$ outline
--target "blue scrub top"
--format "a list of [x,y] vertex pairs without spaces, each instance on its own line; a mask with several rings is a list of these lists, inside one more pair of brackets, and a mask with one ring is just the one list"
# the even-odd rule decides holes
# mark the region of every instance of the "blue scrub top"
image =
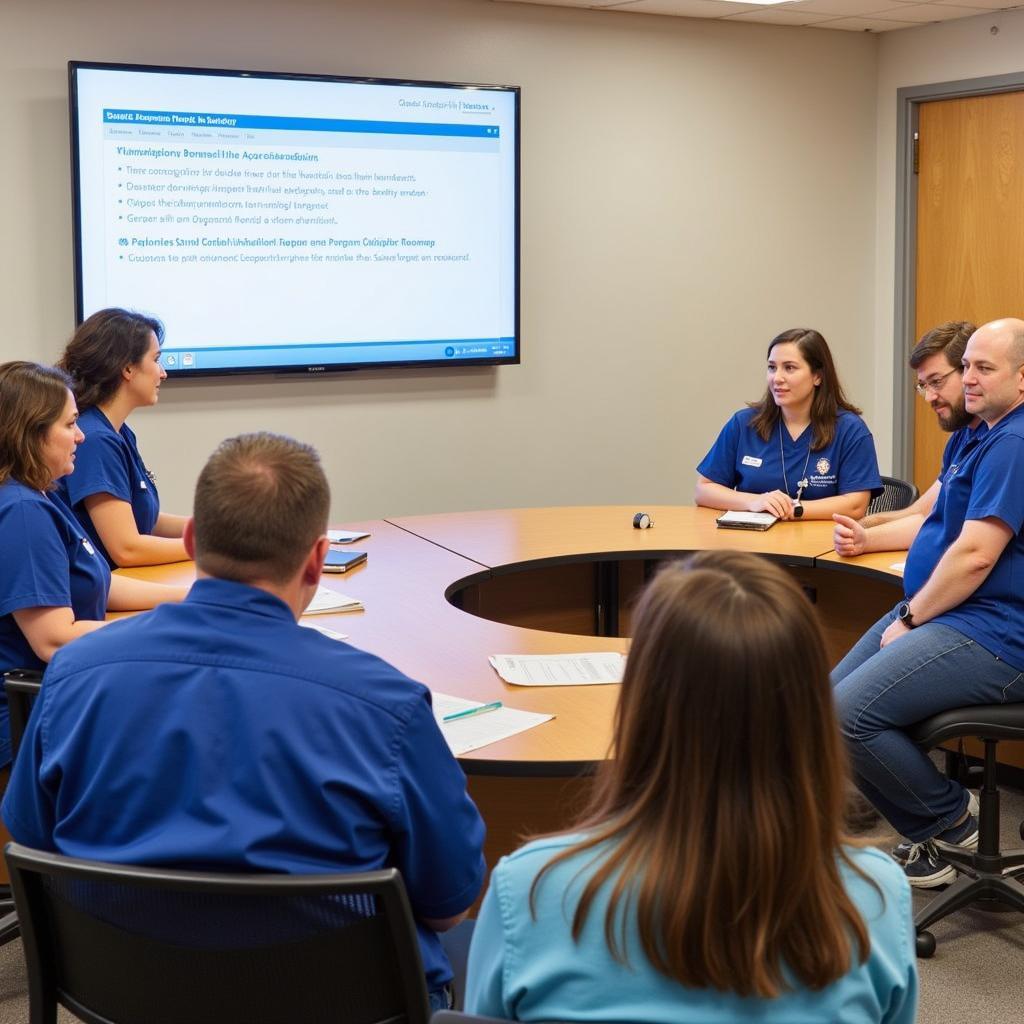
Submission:
[[[801,495],[802,500],[814,500],[859,491],[869,491],[873,497],[883,490],[872,436],[861,418],[845,410],[839,411],[833,442],[818,451],[812,451],[813,428],[810,424],[794,441],[781,422],[765,441],[750,426],[755,411],[748,408],[735,413],[723,428],[711,449],[697,467],[698,473],[716,483],[748,493],[765,493],[774,490],[788,491],[791,498],[796,496],[798,485],[805,473],[810,484]],[[780,449],[780,426],[781,430],[781,451],[785,453],[785,480]]]
[[761,1024],[818,1024],[825,1021],[855,1024],[912,1024],[916,1016],[917,978],[910,888],[898,864],[874,848],[845,850],[862,875],[839,862],[839,874],[868,931],[871,949],[865,962],[852,965],[845,975],[817,992],[798,985],[773,999],[746,998],[718,990],[687,988],[657,971],[643,954],[633,900],[614,932],[626,946],[628,965],[614,960],[603,932],[610,893],[617,877],[599,888],[578,941],[572,937],[571,920],[582,891],[596,869],[594,849],[557,863],[534,890],[532,884],[542,866],[584,835],[572,834],[539,839],[500,861],[493,870],[472,938],[467,973],[466,1009],[469,1013],[520,1021],[643,1021],[652,1024],[700,1024],[749,1021]]
[[[104,620],[110,581],[110,571],[76,520],[59,500],[9,478],[0,488],[0,659],[0,671],[15,669],[42,669],[45,665],[36,655],[15,622],[13,611],[41,607],[71,607],[75,619]],[[9,717],[6,696],[0,688],[0,768],[10,762]]]
[[931,620],[955,628],[1018,670],[1024,671],[1024,538],[1024,406],[1019,406],[988,430],[968,431],[948,463],[936,503],[909,550],[904,571],[904,591],[909,601],[928,579],[945,551],[959,536],[966,521],[994,517],[1004,521],[1014,534],[986,579],[964,602]]
[[981,422],[975,427],[963,427],[954,432],[950,437],[943,451],[938,480],[942,484],[951,466],[955,469],[959,462],[961,454],[975,444],[988,430],[987,424]]
[[[185,601],[111,624],[59,650],[45,676],[3,804],[3,817],[16,840],[30,846],[103,861],[200,869],[302,873],[400,869],[416,919],[453,917],[471,905],[483,882],[483,823],[466,790],[466,779],[434,721],[429,691],[377,657],[298,625],[284,602],[262,590],[226,580],[198,579]],[[420,922],[418,929],[428,988],[442,987],[453,976],[437,934]]]
[[138,531],[142,535],[152,534],[160,511],[159,495],[156,486],[139,453],[135,434],[125,422],[118,432],[98,408],[92,407],[81,412],[78,423],[86,438],[77,450],[74,472],[57,481],[60,496],[72,510],[96,547],[112,569],[117,567],[100,540],[84,503],[86,498],[96,494],[106,493],[130,504]]

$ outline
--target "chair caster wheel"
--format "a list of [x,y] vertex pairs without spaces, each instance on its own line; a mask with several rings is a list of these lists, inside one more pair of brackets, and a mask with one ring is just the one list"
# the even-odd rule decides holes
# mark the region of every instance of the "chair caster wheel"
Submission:
[[919,958],[928,959],[932,957],[936,950],[936,941],[931,932],[923,930],[916,933],[916,954]]

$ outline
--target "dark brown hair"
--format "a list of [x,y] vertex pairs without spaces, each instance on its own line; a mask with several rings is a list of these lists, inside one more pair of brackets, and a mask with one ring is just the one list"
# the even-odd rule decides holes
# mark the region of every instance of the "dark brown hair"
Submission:
[[150,349],[150,333],[156,336],[158,344],[162,344],[165,329],[160,321],[136,312],[118,308],[107,308],[92,314],[75,331],[57,365],[71,376],[78,405],[83,410],[103,403],[116,393],[122,382],[122,372],[126,367],[139,363]]
[[36,490],[49,490],[54,484],[52,472],[43,459],[42,452],[48,430],[60,417],[66,405],[71,382],[65,374],[58,369],[24,361],[13,361],[0,365],[0,484],[12,478]]
[[589,806],[579,827],[587,837],[551,860],[535,878],[530,900],[553,864],[592,851],[593,867],[573,916],[572,935],[578,940],[600,889],[611,887],[603,934],[614,957],[625,964],[625,919],[634,917],[645,956],[658,971],[684,985],[770,999],[791,986],[786,976],[814,991],[823,988],[849,971],[854,953],[863,962],[869,951],[868,932],[840,877],[840,862],[855,868],[845,852],[842,825],[847,774],[844,749],[834,715],[825,645],[815,612],[793,580],[783,570],[752,554],[715,550],[662,570],[641,598],[614,724],[614,757],[601,764]]
[[226,439],[209,458],[197,481],[194,504],[196,564],[211,576],[243,582],[262,580],[281,583],[290,579],[299,568],[315,542],[326,531],[330,499],[328,484],[315,448],[284,436],[263,432]]
[[[799,328],[785,331],[773,338],[768,347],[767,356],[777,344],[794,343],[813,372],[821,376],[821,384],[815,388],[811,408],[812,450],[819,450],[830,444],[835,435],[836,420],[840,409],[859,415],[861,411],[847,400],[841,386],[829,348],[823,336],[816,330]],[[779,422],[781,413],[773,398],[770,387],[766,387],[765,394],[759,402],[750,404],[755,413],[750,425],[763,440],[768,440]]]
[[909,364],[912,369],[918,369],[922,363],[935,354],[942,353],[951,367],[962,372],[962,361],[967,342],[977,328],[974,324],[966,321],[948,321],[925,333],[916,344],[909,357]]

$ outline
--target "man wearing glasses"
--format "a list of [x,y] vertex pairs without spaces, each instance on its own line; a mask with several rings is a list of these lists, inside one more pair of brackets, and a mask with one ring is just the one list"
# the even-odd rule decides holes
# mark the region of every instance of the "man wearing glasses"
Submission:
[[[976,807],[966,789],[944,776],[904,731],[905,727],[948,708],[977,704],[1024,701],[1024,595],[1018,581],[1024,577],[1024,320],[1000,319],[973,332],[962,357],[965,414],[980,421],[976,429],[964,428],[956,449],[947,455],[932,511],[922,523],[909,516],[865,530],[858,524],[835,516],[838,553],[897,548],[897,533],[912,538],[904,572],[905,599],[870,628],[833,672],[835,703],[859,789],[907,840],[892,852],[903,865],[912,886],[931,887],[953,880],[956,870],[942,858],[942,847],[977,845]],[[929,377],[927,391],[941,420],[952,417],[954,404],[943,399],[944,386]]]
[[869,547],[847,551],[851,544],[856,549],[865,539],[845,521],[838,524],[834,535],[838,553],[848,556],[872,550],[901,550],[909,547],[919,528],[934,506],[942,481],[950,466],[954,465],[964,445],[977,438],[976,430],[980,426],[985,429],[981,421],[965,409],[962,378],[962,360],[967,341],[977,328],[973,323],[962,321],[950,321],[933,328],[921,337],[909,356],[909,365],[916,373],[915,391],[933,408],[941,429],[951,434],[945,448],[938,478],[914,503],[904,509],[870,515],[859,521],[859,526],[866,530],[899,520],[906,520],[895,533],[872,534]]

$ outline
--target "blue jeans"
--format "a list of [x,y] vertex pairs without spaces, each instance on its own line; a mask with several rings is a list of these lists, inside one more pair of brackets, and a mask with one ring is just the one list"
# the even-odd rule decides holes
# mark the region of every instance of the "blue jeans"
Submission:
[[957,822],[967,808],[967,791],[940,773],[929,756],[908,738],[903,729],[944,710],[965,706],[1024,701],[1024,675],[960,632],[943,624],[924,623],[880,650],[881,635],[896,616],[894,608],[871,627],[832,672],[836,710],[858,788],[903,836],[915,843],[930,839]]

